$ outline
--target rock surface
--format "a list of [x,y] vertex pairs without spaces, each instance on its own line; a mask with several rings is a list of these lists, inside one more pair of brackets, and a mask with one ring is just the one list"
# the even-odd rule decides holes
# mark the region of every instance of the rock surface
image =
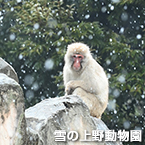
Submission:
[[17,82],[19,82],[17,74],[11,65],[10,65],[0,57],[0,73],[4,73],[5,74],[16,81]]
[[[12,67],[6,62],[0,58],[0,145],[86,145],[119,145],[119,142],[99,142],[85,141],[85,133],[89,134],[94,130],[108,130],[107,126],[99,119],[90,116],[90,112],[85,104],[82,99],[77,96],[71,95],[73,96],[66,96],[58,98],[48,99],[42,101],[34,106],[29,108],[24,112],[24,99],[23,92],[18,82],[18,78],[16,73]],[[66,141],[61,141],[63,142],[58,141],[58,134],[63,132],[65,133]],[[87,135],[87,141],[92,139],[90,135]],[[77,134],[71,134],[72,132]]]
[[21,88],[17,82],[11,78],[10,78],[6,75],[2,73],[0,73],[0,145],[24,145],[25,137],[25,127],[24,108],[24,103],[23,92]]
[[[32,107],[28,108],[25,112],[26,121],[27,125],[27,130],[29,135],[29,139],[27,139],[32,141],[26,144],[28,144],[34,145],[37,141],[37,145],[89,145],[117,145],[120,143],[114,142],[103,142],[83,141],[84,139],[85,141],[85,130],[89,133],[91,133],[93,129],[94,130],[106,130],[108,129],[106,125],[99,119],[90,116],[90,114],[88,108],[81,99],[77,96],[64,96],[64,97],[49,99],[44,100],[41,102]],[[57,138],[55,132],[55,131],[60,130],[66,132],[66,141],[58,142],[60,141],[55,141]],[[70,131],[74,131],[78,132],[78,140],[74,141],[70,140],[68,140],[67,135],[71,136]],[[91,140],[91,136],[87,136],[87,140]],[[73,138],[75,140],[77,137],[77,133]]]

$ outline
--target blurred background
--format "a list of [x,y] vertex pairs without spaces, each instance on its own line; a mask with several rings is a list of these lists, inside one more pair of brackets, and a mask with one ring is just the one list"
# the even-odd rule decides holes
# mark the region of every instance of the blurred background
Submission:
[[103,67],[108,77],[110,86],[108,107],[102,117],[102,119],[110,129],[114,129],[116,131],[125,129],[126,130],[133,130],[138,129],[143,131],[142,142],[127,142],[123,144],[130,145],[145,144],[145,136],[144,132],[145,124],[145,47],[145,0],[61,0],[0,0],[0,56],[13,66],[17,73],[19,78],[20,84],[24,91],[26,108],[34,105],[44,99],[49,98],[64,96],[64,89],[62,77],[62,72],[64,64],[64,55],[67,49],[67,45],[73,42],[82,42],[88,45],[91,49],[92,55]]

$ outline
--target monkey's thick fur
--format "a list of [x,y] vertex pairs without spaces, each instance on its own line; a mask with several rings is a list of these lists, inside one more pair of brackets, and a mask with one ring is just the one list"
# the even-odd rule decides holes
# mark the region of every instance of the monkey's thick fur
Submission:
[[[66,95],[74,94],[80,96],[84,102],[85,102],[89,109],[91,115],[97,117],[97,118],[101,118],[102,113],[103,113],[107,106],[108,100],[108,80],[105,73],[103,69],[93,58],[91,54],[88,46],[82,43],[78,42],[79,43],[73,43],[69,45],[65,56],[65,65],[63,69],[63,78],[65,87],[65,91]],[[74,54],[80,54],[84,56],[84,58],[81,63],[81,68],[79,71],[75,71],[72,66],[73,66],[73,62],[72,57]]]

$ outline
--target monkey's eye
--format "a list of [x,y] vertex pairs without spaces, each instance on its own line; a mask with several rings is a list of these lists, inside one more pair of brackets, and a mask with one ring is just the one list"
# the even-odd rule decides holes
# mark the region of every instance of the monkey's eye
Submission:
[[82,62],[82,61],[84,58],[84,56],[80,54],[74,54],[72,57],[73,61],[77,61],[76,60],[80,62]]
[[71,56],[74,58],[77,58],[77,56],[75,55]]
[[79,56],[77,57],[81,59],[82,57],[83,56]]

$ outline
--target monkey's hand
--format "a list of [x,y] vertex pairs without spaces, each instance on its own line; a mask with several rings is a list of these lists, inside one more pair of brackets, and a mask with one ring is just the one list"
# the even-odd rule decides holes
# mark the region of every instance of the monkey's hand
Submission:
[[71,95],[76,88],[77,88],[75,84],[75,81],[69,81],[66,86],[65,89],[65,94],[67,95]]

